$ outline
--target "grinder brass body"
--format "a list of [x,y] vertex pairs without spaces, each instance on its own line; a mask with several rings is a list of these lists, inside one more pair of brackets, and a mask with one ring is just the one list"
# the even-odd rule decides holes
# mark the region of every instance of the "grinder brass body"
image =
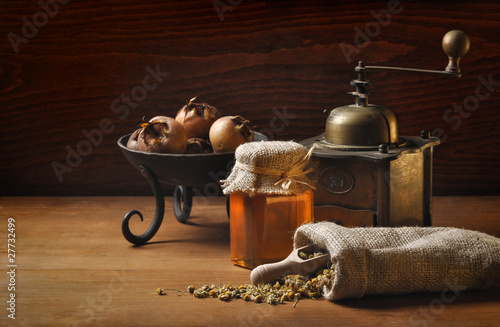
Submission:
[[385,107],[368,103],[369,87],[372,81],[366,80],[366,72],[385,70],[404,72],[413,72],[455,77],[461,77],[461,71],[458,64],[461,57],[467,53],[471,42],[465,33],[455,30],[447,33],[443,38],[442,46],[449,59],[448,65],[443,71],[381,66],[367,66],[361,61],[355,69],[358,77],[350,83],[357,88],[351,94],[355,96],[355,104],[338,107],[328,113],[324,134],[300,142],[307,147],[315,146],[310,164],[314,169],[311,178],[317,182],[314,198],[314,221],[331,220],[347,226],[432,226],[432,164],[434,147],[441,141],[424,130],[420,136],[399,136],[397,120],[394,114]]
[[[330,220],[340,222],[345,226],[431,226],[432,167],[433,151],[434,147],[440,143],[438,138],[428,137],[428,133],[424,132],[422,137],[404,137],[405,142],[403,146],[389,148],[382,146],[380,150],[346,151],[317,146],[311,158],[311,165],[314,169],[311,178],[317,181],[314,193],[314,221]],[[324,137],[314,138],[306,140],[302,143],[307,147],[324,142]]]

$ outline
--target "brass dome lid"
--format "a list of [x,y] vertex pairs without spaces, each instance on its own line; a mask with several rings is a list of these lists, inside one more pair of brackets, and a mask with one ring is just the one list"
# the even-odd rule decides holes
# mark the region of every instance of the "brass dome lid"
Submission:
[[365,106],[361,106],[353,104],[339,107],[331,111],[326,121],[325,136],[325,142],[329,143],[332,145],[362,147],[377,147],[382,144],[395,145],[398,141],[398,128],[396,118],[392,112],[385,107],[371,104]]
[[342,150],[350,150],[375,149],[382,145],[393,146],[397,146],[399,141],[397,120],[394,114],[388,108],[378,105],[368,104],[368,97],[369,93],[368,89],[372,82],[366,79],[364,69],[365,65],[364,62],[359,62],[355,70],[358,74],[358,78],[351,81],[351,85],[356,87],[356,91],[348,93],[355,96],[355,104],[347,105],[336,108],[330,112],[326,121],[325,136],[319,143],[319,145]]

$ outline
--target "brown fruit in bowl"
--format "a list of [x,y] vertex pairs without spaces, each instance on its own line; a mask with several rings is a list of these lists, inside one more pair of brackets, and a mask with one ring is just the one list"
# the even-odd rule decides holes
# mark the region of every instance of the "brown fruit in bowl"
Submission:
[[172,118],[164,116],[156,116],[147,123],[142,124],[142,128],[139,134],[137,142],[138,144],[138,149],[141,151],[153,153],[170,153],[181,154],[185,152],[187,145],[187,133],[181,124]]
[[140,131],[141,133],[142,128],[141,128],[134,131],[129,138],[129,139],[127,142],[127,148],[134,150],[139,150],[138,145],[138,138]]
[[188,139],[187,146],[185,153],[188,154],[207,153],[211,153],[214,151],[213,150],[210,144],[207,140],[199,138],[190,138],[192,139]]
[[212,145],[214,152],[218,153],[225,152],[234,152],[238,146],[242,144],[253,140],[254,136],[254,132],[249,126],[249,121],[239,116],[224,116],[215,121],[212,126],[209,133],[210,142]]
[[178,112],[175,119],[182,124],[186,131],[188,139],[195,138],[208,139],[210,127],[220,116],[219,111],[214,107],[205,103],[196,103],[192,102],[197,98],[194,97],[184,106]]

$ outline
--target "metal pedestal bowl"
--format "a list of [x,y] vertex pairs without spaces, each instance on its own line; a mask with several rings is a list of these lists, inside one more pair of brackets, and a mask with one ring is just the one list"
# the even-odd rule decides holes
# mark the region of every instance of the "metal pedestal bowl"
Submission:
[[173,201],[174,215],[180,223],[187,223],[192,207],[193,188],[202,187],[211,183],[218,183],[220,176],[225,175],[229,172],[234,162],[234,152],[228,153],[193,154],[169,154],[149,153],[133,150],[126,147],[127,142],[131,134],[127,134],[118,140],[118,145],[129,162],[140,171],[149,183],[153,191],[156,202],[156,211],[153,221],[147,230],[142,235],[135,235],[130,231],[129,222],[132,216],[137,214],[142,222],[143,218],[141,211],[131,210],[125,216],[122,222],[122,232],[125,238],[130,242],[137,245],[145,244],[156,234],[163,220],[165,205],[164,195],[160,182],[177,187],[174,192]]

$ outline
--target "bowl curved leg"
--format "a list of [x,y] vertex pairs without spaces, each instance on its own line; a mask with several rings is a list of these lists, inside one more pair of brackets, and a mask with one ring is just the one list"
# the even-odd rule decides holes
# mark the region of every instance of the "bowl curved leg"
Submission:
[[192,199],[193,195],[192,188],[188,186],[176,186],[173,197],[173,208],[174,214],[177,220],[181,223],[186,224],[190,215],[192,207]]
[[128,241],[136,245],[142,245],[148,242],[157,232],[163,220],[165,208],[165,204],[164,193],[158,180],[151,170],[146,167],[141,165],[140,170],[142,174],[148,181],[153,191],[156,202],[156,208],[155,215],[151,224],[147,230],[142,234],[136,235],[131,232],[129,226],[129,221],[134,215],[138,215],[143,222],[143,216],[141,212],[137,210],[130,210],[124,217],[122,224],[122,234]]

